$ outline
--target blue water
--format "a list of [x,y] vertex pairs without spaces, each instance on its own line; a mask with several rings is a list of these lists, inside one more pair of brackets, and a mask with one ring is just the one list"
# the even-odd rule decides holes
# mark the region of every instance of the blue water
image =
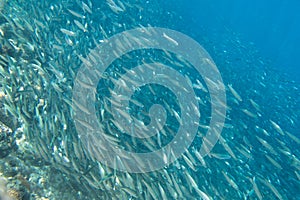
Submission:
[[258,0],[250,1],[231,0],[227,1],[217,0],[193,0],[189,1],[179,0],[177,1],[166,1],[165,6],[170,10],[174,9],[178,13],[182,15],[186,25],[190,26],[203,28],[212,33],[216,31],[220,33],[225,29],[230,29],[237,33],[241,34],[242,38],[250,42],[253,42],[263,56],[271,61],[273,68],[281,72],[287,73],[291,80],[294,80],[300,83],[300,61],[298,58],[300,54],[300,14],[299,10],[300,6],[300,2],[296,0],[284,1],[278,0],[262,1]]
[[[255,191],[255,183],[264,199],[299,199],[300,161],[299,142],[300,126],[300,88],[300,62],[297,57],[300,53],[300,15],[297,9],[300,4],[296,1],[247,1],[198,0],[154,1],[116,0],[40,1],[34,6],[35,0],[26,3],[16,0],[8,3],[0,22],[6,24],[1,26],[1,57],[0,86],[8,96],[3,103],[22,122],[24,128],[12,134],[12,141],[18,140],[16,149],[8,156],[0,159],[0,174],[8,179],[8,186],[12,188],[24,187],[33,199],[38,196],[53,199],[165,199],[200,199],[201,191],[214,199],[260,199],[259,192]],[[126,30],[148,26],[169,28],[186,34],[203,46],[215,62],[224,82],[227,104],[226,120],[220,139],[207,157],[202,158],[197,154],[209,130],[214,128],[208,127],[213,114],[211,93],[207,91],[209,83],[219,88],[219,82],[210,82],[174,53],[156,49],[145,49],[132,51],[115,59],[102,75],[95,90],[96,100],[95,105],[90,104],[91,95],[80,95],[77,101],[72,98],[76,75],[80,74],[79,68],[92,63],[99,66],[102,60],[97,61],[97,52],[89,58],[90,50],[108,38]],[[88,108],[95,107],[96,113],[107,142],[131,152],[146,153],[162,148],[173,140],[181,124],[199,124],[197,135],[185,154],[173,163],[157,171],[140,173],[118,171],[95,157],[110,150],[105,148],[91,127]],[[187,79],[195,92],[200,109],[200,119],[194,123],[189,120],[183,121],[182,116],[192,110],[183,110],[178,97],[165,85],[153,83],[135,87],[133,95],[127,97],[116,94],[123,100],[134,100],[123,110],[119,99],[114,99],[118,82],[128,92],[126,82],[136,82],[125,78],[120,82],[116,81],[139,65],[156,61],[169,66]],[[127,132],[124,125],[114,117],[113,106],[118,107],[119,116],[131,116],[146,124],[151,124],[151,107],[155,104],[161,105],[167,113],[166,122],[162,129],[149,139],[136,138]],[[168,74],[158,74],[163,78],[185,90],[181,82]],[[91,88],[93,77],[79,76],[83,88]],[[127,11],[114,10],[108,4],[115,2],[120,6],[123,1]],[[127,42],[124,38],[115,45],[116,50],[122,50]],[[174,43],[174,38],[164,36],[168,42]],[[128,36],[127,40],[146,42]],[[82,130],[74,126],[79,120]],[[152,76],[157,76],[157,71],[153,70]],[[186,104],[192,99],[184,98]],[[102,51],[110,55],[117,53]],[[114,160],[116,165],[123,162]],[[147,157],[137,162],[147,161]],[[77,116],[74,110],[81,111]],[[104,61],[109,55],[101,57]],[[204,85],[200,90],[199,82]],[[95,70],[93,75],[101,73]],[[87,99],[88,105],[82,104]],[[70,10],[77,12],[74,16]],[[146,74],[140,73],[138,77]]]

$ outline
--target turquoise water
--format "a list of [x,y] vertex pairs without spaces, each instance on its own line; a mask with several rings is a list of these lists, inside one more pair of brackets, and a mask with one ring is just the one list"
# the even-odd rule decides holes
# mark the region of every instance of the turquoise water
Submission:
[[[229,28],[219,29],[200,27],[186,23],[189,19],[171,7],[167,7],[159,1],[118,1],[114,0],[100,1],[1,1],[0,31],[1,43],[0,56],[1,116],[0,121],[9,128],[2,128],[1,134],[0,187],[1,198],[5,196],[22,199],[290,199],[299,199],[300,178],[299,129],[299,85],[273,66],[275,61],[266,59],[258,49],[256,44],[246,40],[246,36]],[[108,66],[93,90],[95,105],[84,106],[80,103],[93,98],[88,95],[79,96],[81,101],[74,100],[75,80],[82,67],[87,65],[89,70],[105,61],[109,56],[97,57],[100,53],[89,53],[99,45],[104,45],[113,35],[136,28],[150,36],[142,39],[130,34],[114,46],[115,51],[106,53],[117,55],[131,40],[142,46],[156,33],[144,31],[149,27],[162,27],[182,32],[196,41],[208,52],[202,55],[209,60],[203,66],[216,66],[222,78],[224,89],[220,82],[209,80],[197,71],[190,61],[164,49],[144,48],[131,51],[115,60]],[[181,126],[190,126],[197,125],[197,132],[184,154],[162,168],[148,172],[138,173],[116,170],[117,166],[126,165],[127,157],[114,160],[116,167],[109,166],[105,160],[99,160],[96,155],[111,159],[117,152],[106,148],[105,143],[131,153],[147,153],[156,151],[168,145],[176,136]],[[142,77],[147,73],[141,69],[137,75],[132,72],[136,66],[149,63],[161,63],[178,72],[193,90],[200,113],[199,119],[182,121],[184,115],[191,116],[197,109],[184,110],[180,98],[188,88],[184,84],[168,74],[161,74],[156,70],[146,76],[161,77],[157,80],[167,80],[168,84],[151,83],[135,87],[132,96],[126,97],[114,93],[119,83],[123,88],[124,95],[129,92],[129,82],[134,84],[138,81],[125,79],[124,75],[130,73],[137,77]],[[123,125],[117,116],[137,119],[140,129],[152,123],[152,116],[161,116],[160,110],[151,113],[151,107],[156,104],[164,108],[165,122],[149,139],[134,137],[127,131],[131,129]],[[226,96],[226,103],[219,100],[217,108],[225,106],[227,114],[217,113],[224,118],[225,124],[220,123],[210,128],[215,104],[210,88],[216,88],[217,93],[223,89]],[[98,124],[100,124],[103,136],[94,135],[94,123],[83,117],[76,121],[74,111],[79,110],[82,116],[91,116],[89,108],[94,108]],[[154,166],[161,161],[166,162],[176,154],[175,150],[165,153],[163,158],[157,158],[157,162],[147,163],[147,157],[134,161],[136,165]],[[164,41],[170,46],[181,46],[181,40],[168,34],[163,34]],[[221,135],[215,145],[211,144],[208,135],[217,131],[222,126]],[[85,77],[80,84],[84,90],[92,87],[92,77]],[[205,157],[200,155],[201,148],[208,148],[213,147]],[[127,98],[131,99],[125,110],[121,111],[122,103]],[[169,84],[174,84],[180,92],[176,95]],[[183,148],[186,143],[178,143],[176,150]],[[192,102],[192,98],[184,98],[186,104]],[[114,113],[114,106],[119,113]],[[164,121],[163,117],[157,123]],[[100,73],[95,69],[94,74]]]

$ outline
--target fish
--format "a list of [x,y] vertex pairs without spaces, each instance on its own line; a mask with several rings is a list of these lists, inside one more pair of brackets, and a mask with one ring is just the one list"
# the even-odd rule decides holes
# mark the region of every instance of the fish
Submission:
[[269,152],[275,155],[279,155],[278,154],[274,149],[268,142],[257,136],[256,135],[257,140],[267,149],[268,149]]
[[253,179],[249,178],[249,179],[252,185],[253,185],[253,189],[255,193],[259,200],[262,200],[263,198],[263,197],[256,183],[256,177],[251,178]]
[[[27,163],[13,162],[21,175],[25,171],[31,174],[33,178],[27,180],[35,187],[35,171],[43,175],[43,180],[48,187],[41,190],[36,186],[37,193],[42,195],[53,194],[53,199],[63,198],[55,194],[63,194],[71,199],[253,199],[275,198],[280,199],[294,199],[297,192],[300,165],[299,152],[299,135],[297,131],[299,112],[299,86],[293,81],[283,82],[283,76],[272,70],[268,62],[258,56],[252,44],[245,44],[238,35],[226,27],[221,34],[198,35],[191,29],[188,33],[203,46],[208,48],[213,61],[207,52],[197,52],[200,58],[199,63],[209,67],[212,73],[221,72],[224,84],[212,76],[201,75],[184,55],[178,55],[165,49],[142,49],[128,52],[112,62],[104,72],[97,68],[111,54],[100,55],[101,47],[109,44],[110,38],[120,32],[137,28],[138,33],[145,36],[141,38],[128,34],[122,39],[117,39],[111,55],[118,56],[127,47],[152,45],[152,37],[157,34],[155,27],[164,26],[175,28],[172,23],[166,24],[161,19],[172,22],[182,22],[177,12],[170,12],[153,1],[108,0],[101,2],[87,0],[54,2],[30,0],[23,4],[13,1],[6,3],[0,14],[0,101],[1,121],[5,120],[3,116],[19,121],[22,126],[14,132],[12,140],[16,140],[16,152],[0,160],[6,164],[11,164],[15,154]],[[180,74],[189,87],[183,88],[182,83],[166,74],[157,73],[155,77],[164,80],[180,89],[185,93],[194,90],[196,103],[187,106],[187,112],[180,104],[175,94],[168,88],[153,84],[146,84],[139,87],[127,88],[131,85],[137,85],[147,70],[155,72],[158,62],[168,66]],[[199,128],[194,139],[182,155],[175,151],[186,145],[185,140],[176,137],[182,125],[186,124],[181,117],[182,113],[189,115],[190,112],[201,113],[198,120],[191,122]],[[163,107],[166,114],[166,123],[158,123],[153,136],[143,139],[134,137],[125,131],[149,131],[151,122],[148,111],[155,103]],[[93,114],[80,100],[73,99],[73,87],[93,91],[97,123],[90,121],[89,117]],[[166,165],[162,169],[141,173],[135,173],[113,169],[117,166],[127,169],[132,169],[132,163],[138,170],[146,167],[155,168],[156,162],[146,157],[147,153],[155,152],[161,149],[161,158],[156,159]],[[162,40],[175,47],[181,46],[183,40],[165,31],[160,35]],[[227,102],[214,101],[209,90],[228,92]],[[113,117],[115,113],[125,119],[137,119],[128,127]],[[83,77],[80,70],[82,66],[89,70],[93,70],[94,77]],[[223,127],[215,145],[210,138]],[[226,108],[226,114],[212,110],[210,106]],[[215,117],[224,117],[225,123],[214,123]],[[15,182],[14,176],[7,178],[9,185]],[[144,157],[131,158],[134,153],[145,155]],[[114,87],[119,87],[125,94],[118,94]],[[0,168],[0,173],[4,176],[8,168]],[[173,149],[167,145],[172,141],[176,142]],[[113,167],[107,164],[106,159],[112,159]],[[79,125],[83,131],[79,133],[75,125]],[[133,89],[133,96],[125,95]],[[120,151],[129,153],[115,156]],[[128,102],[127,108],[122,107],[124,102]],[[0,142],[0,149],[7,143]],[[95,84],[95,76],[101,78]],[[2,139],[8,136],[1,132]],[[74,84],[76,76],[81,78]],[[144,67],[135,69],[139,65]],[[43,186],[41,180],[38,185]]]
[[277,198],[281,200],[282,199],[283,199],[282,195],[280,194],[278,190],[274,187],[275,186],[271,184],[270,181],[269,181],[265,179],[259,178],[260,182],[261,182],[272,191]]
[[72,37],[76,36],[76,33],[72,31],[62,28],[61,27],[60,31],[65,34]]
[[238,186],[234,181],[234,180],[231,179],[226,172],[222,171],[222,173],[224,176],[226,180],[230,185],[232,187],[236,190],[239,191],[239,187]]
[[232,86],[231,84],[228,84],[228,87],[232,95],[240,102],[242,101],[242,98],[241,97],[237,92]]
[[285,134],[278,124],[271,120],[268,120],[272,123],[271,124],[276,131],[282,135],[286,135]]
[[177,41],[169,36],[165,33],[163,33],[163,37],[165,38],[176,46],[178,46],[179,45]]
[[124,12],[126,10],[123,9],[118,5],[113,1],[115,0],[107,0],[107,3],[111,9],[114,13],[119,14],[120,12]]
[[79,13],[69,9],[67,9],[69,13],[70,12],[73,16],[83,19],[87,18],[85,16]]
[[87,4],[82,1],[82,7],[83,11],[87,11],[89,14],[93,14],[92,10]]
[[74,22],[76,26],[84,32],[88,32],[88,31],[84,25],[80,22],[78,20],[74,19]]
[[277,168],[280,170],[283,169],[280,164],[268,155],[265,155],[268,160]]

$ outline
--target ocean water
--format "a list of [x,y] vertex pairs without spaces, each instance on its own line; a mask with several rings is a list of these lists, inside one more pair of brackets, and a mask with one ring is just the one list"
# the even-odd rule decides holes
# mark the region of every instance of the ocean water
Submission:
[[209,31],[209,33],[217,31],[221,32],[227,28],[239,33],[244,40],[254,43],[258,50],[266,59],[270,61],[275,69],[287,74],[291,79],[297,81],[299,84],[299,61],[297,61],[297,57],[299,54],[298,48],[300,41],[299,35],[300,16],[297,10],[300,6],[299,1],[254,1],[241,1],[233,0],[224,2],[219,0],[207,1],[209,0],[197,1],[196,0],[189,3],[182,1],[176,1],[176,3],[168,1],[165,2],[165,6],[173,9],[177,12],[184,16],[186,20],[185,24],[192,24],[193,27],[202,27]]
[[297,11],[298,1],[283,2],[279,1],[266,2],[216,1],[191,1],[83,0],[26,1],[20,0],[0,1],[0,192],[0,199],[212,199],[300,199],[300,120],[300,80],[298,55],[300,15]]

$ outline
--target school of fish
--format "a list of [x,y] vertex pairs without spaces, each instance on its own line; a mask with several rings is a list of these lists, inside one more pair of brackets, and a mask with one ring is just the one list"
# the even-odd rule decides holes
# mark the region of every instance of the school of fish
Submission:
[[[204,136],[209,128],[210,114],[210,97],[203,77],[194,74],[193,67],[179,56],[163,50],[142,50],[131,52],[114,62],[103,76],[96,91],[97,97],[96,107],[100,121],[106,131],[105,137],[112,145],[120,145],[128,151],[148,152],[157,150],[171,141],[180,125],[185,122],[181,120],[181,113],[176,97],[166,88],[155,85],[145,86],[134,94],[130,100],[131,109],[127,112],[119,109],[119,114],[128,119],[132,115],[149,123],[149,109],[154,102],[162,105],[166,110],[168,118],[163,130],[144,142],[123,134],[124,127],[112,118],[111,106],[120,106],[119,101],[115,101],[110,97],[117,96],[121,99],[129,98],[112,94],[115,83],[121,83],[126,90],[126,80],[119,81],[120,77],[135,66],[159,61],[176,69],[186,77],[197,95],[201,113],[198,133],[191,146],[178,160],[162,169],[147,173],[133,173],[123,172],[110,168],[96,160],[90,153],[95,151],[92,146],[84,148],[72,120],[72,109],[79,109],[83,112],[88,112],[85,107],[76,102],[72,102],[72,90],[77,71],[83,63],[90,67],[97,57],[87,56],[93,48],[115,34],[128,29],[161,26],[172,28],[179,17],[161,8],[158,1],[116,0],[93,0],[32,1],[12,0],[0,2],[0,85],[4,109],[22,124],[24,131],[19,145],[20,157],[35,166],[49,166],[54,174],[48,175],[58,179],[51,179],[57,194],[47,194],[49,199],[201,199],[299,199],[300,181],[300,141],[299,136],[300,96],[299,86],[270,68],[269,63],[260,58],[251,44],[244,45],[234,33],[225,29],[223,43],[213,43],[212,38],[199,38],[199,42],[205,46],[214,59],[222,75],[226,87],[227,103],[226,121],[219,141],[205,158],[199,152]],[[176,45],[178,41],[165,34],[166,39]],[[77,122],[91,129],[83,119]],[[82,87],[92,87],[87,82],[81,82]],[[33,186],[40,183],[31,182],[28,177],[28,182]],[[116,48],[122,48],[123,40]],[[175,80],[169,80],[174,84],[180,84]]]

